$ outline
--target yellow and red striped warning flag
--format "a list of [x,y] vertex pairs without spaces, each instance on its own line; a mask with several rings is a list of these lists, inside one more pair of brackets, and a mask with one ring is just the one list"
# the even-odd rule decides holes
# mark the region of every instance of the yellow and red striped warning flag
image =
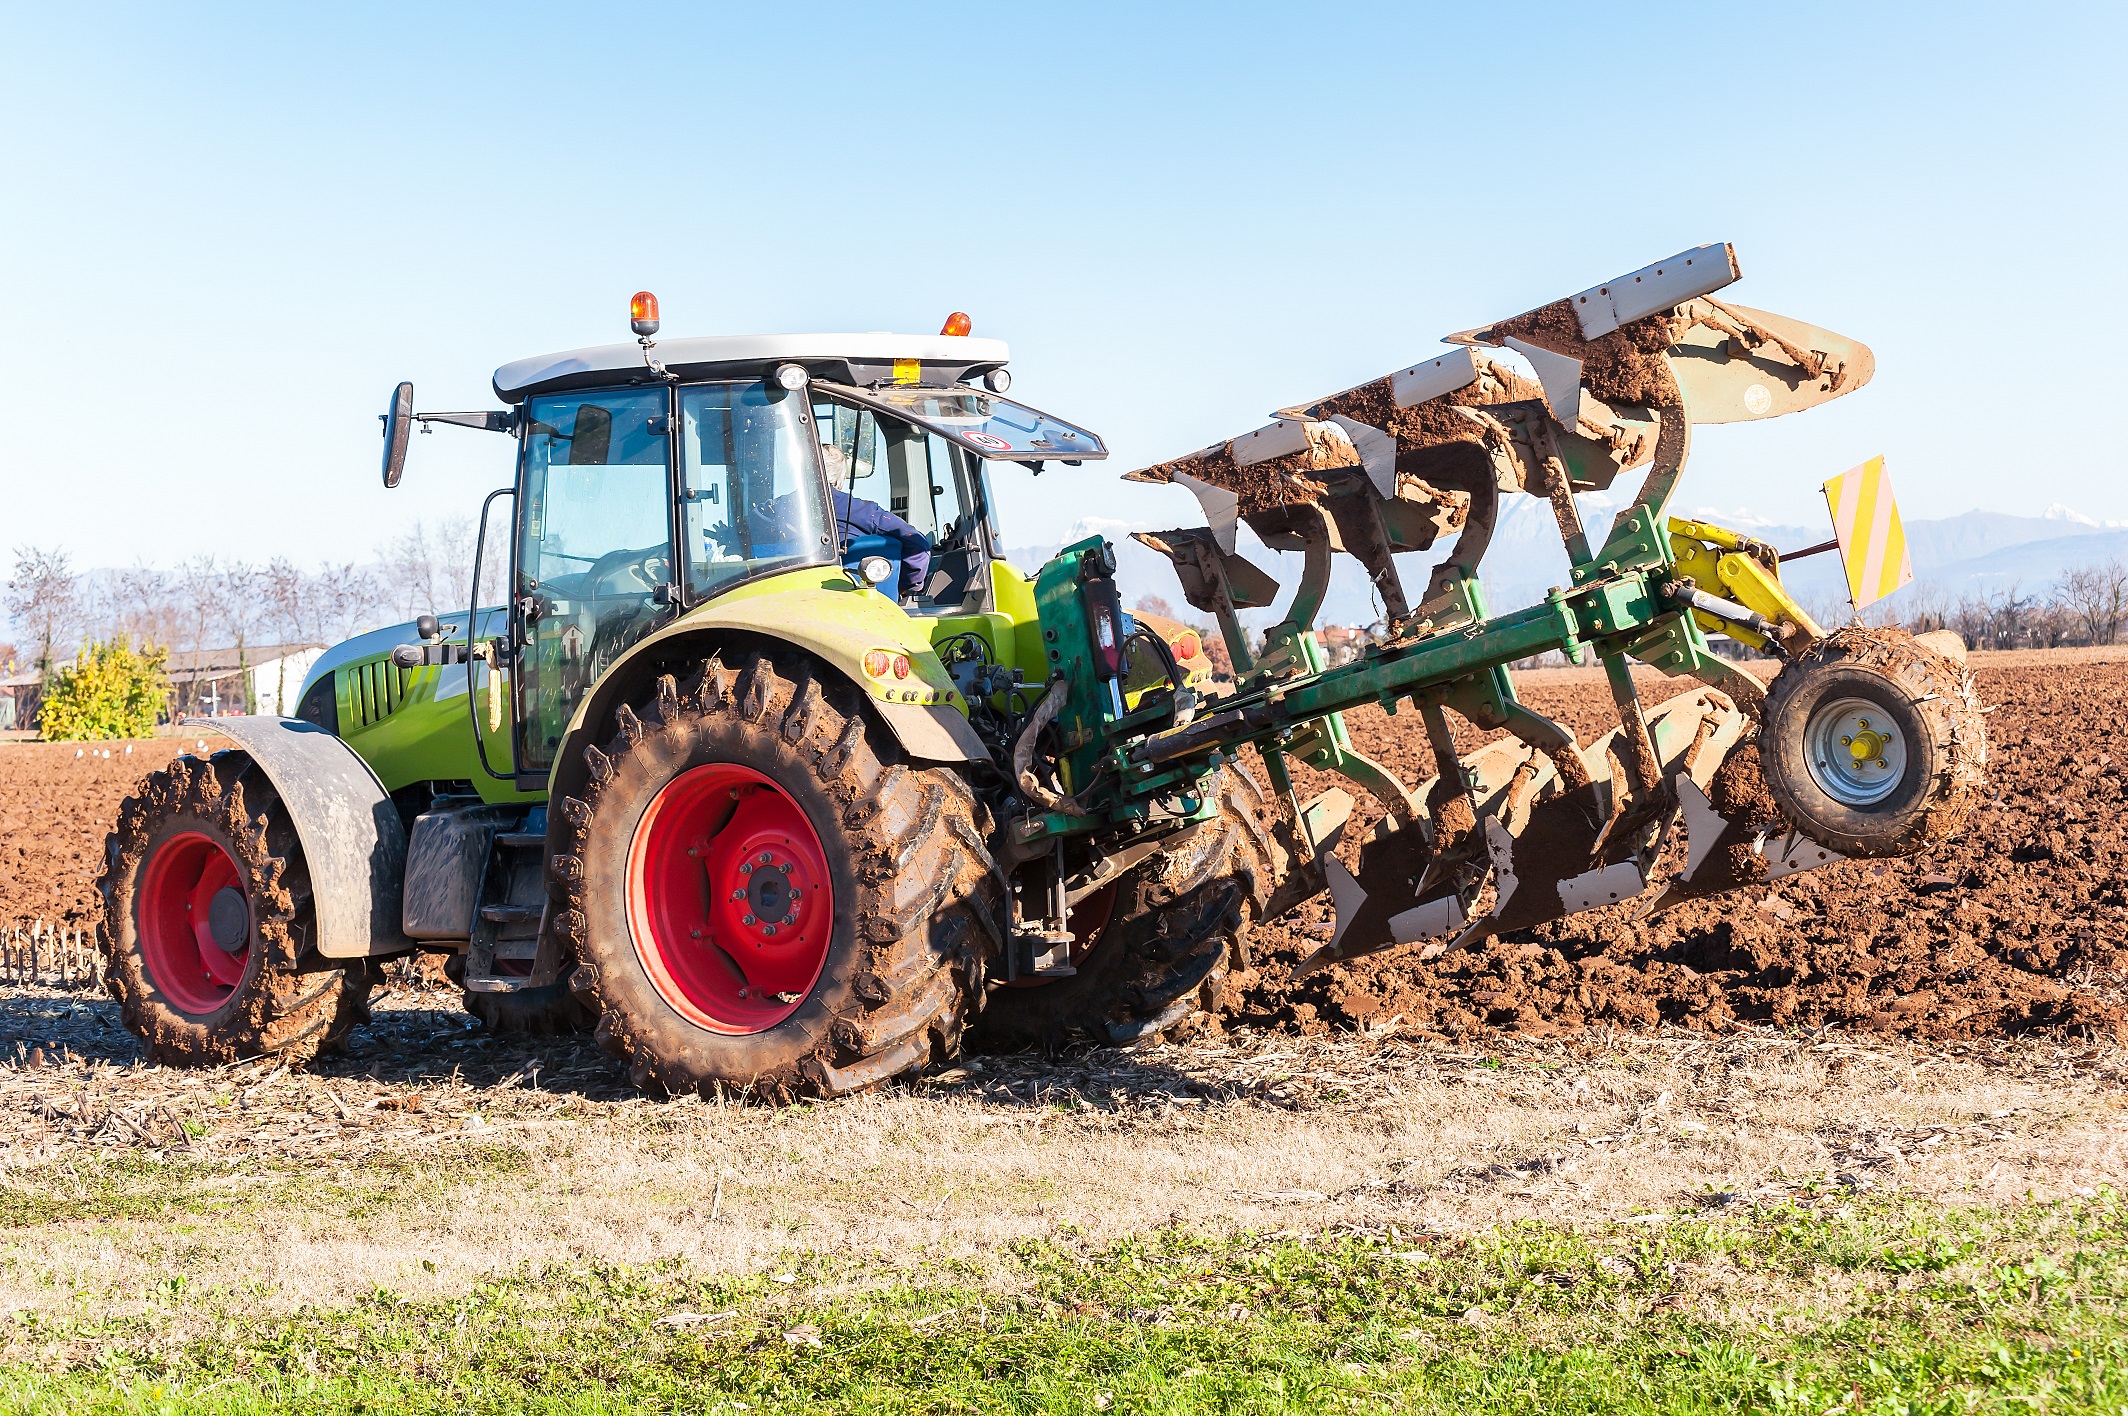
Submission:
[[1852,605],[1858,612],[1900,589],[1914,578],[1907,542],[1882,455],[1828,481],[1823,487],[1844,564]]

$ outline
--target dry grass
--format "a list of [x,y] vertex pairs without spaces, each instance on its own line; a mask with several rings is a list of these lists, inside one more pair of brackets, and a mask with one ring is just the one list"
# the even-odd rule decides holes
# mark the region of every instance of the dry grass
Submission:
[[[261,1310],[352,1299],[382,1285],[412,1297],[455,1294],[486,1277],[558,1262],[679,1260],[702,1273],[753,1273],[807,1253],[896,1265],[992,1256],[1013,1239],[1064,1236],[1098,1244],[1175,1222],[1206,1231],[1378,1226],[1457,1235],[1528,1217],[1577,1226],[1816,1190],[1885,1191],[1972,1205],[2085,1193],[2123,1176],[2122,1053],[2021,1041],[1943,1050],[1767,1033],[1618,1035],[1456,1053],[1396,1034],[1303,1038],[1251,1034],[1141,1052],[987,1059],[912,1087],[801,1109],[632,1096],[606,1061],[579,1041],[505,1042],[465,1036],[462,1021],[418,994],[386,999],[354,1055],[315,1075],[253,1065],[200,1074],[139,1065],[107,1006],[21,989],[0,997],[0,1045],[20,1059],[0,1071],[0,1188],[13,1219],[0,1240],[0,1305],[41,1308],[68,1294],[100,1311],[123,1311],[172,1277],[252,1294]],[[27,1065],[29,1046],[56,1043],[40,1068]]]

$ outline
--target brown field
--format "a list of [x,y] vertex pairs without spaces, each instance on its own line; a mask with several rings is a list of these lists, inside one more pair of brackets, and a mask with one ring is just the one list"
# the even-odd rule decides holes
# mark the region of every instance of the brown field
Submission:
[[[28,987],[0,991],[0,1197],[23,1212],[0,1242],[0,1304],[23,1309],[69,1300],[116,1312],[169,1274],[240,1287],[265,1309],[358,1297],[382,1282],[408,1294],[459,1292],[485,1276],[558,1262],[679,1260],[704,1271],[750,1271],[793,1252],[835,1253],[898,1266],[954,1255],[980,1264],[1018,1235],[1100,1240],[1162,1226],[1311,1230],[1337,1222],[1463,1234],[1521,1217],[1590,1224],[1798,1194],[1890,1192],[1967,1205],[2082,1194],[2121,1180],[2128,875],[2120,816],[2128,737],[2128,663],[2070,658],[1977,665],[1994,730],[1996,793],[1959,838],[1917,862],[1839,866],[1760,893],[1694,904],[1643,928],[1605,911],[1424,965],[1392,953],[1292,985],[1284,972],[1325,930],[1319,910],[1257,932],[1254,974],[1214,1028],[1141,1052],[981,1058],[941,1075],[834,1104],[781,1110],[643,1099],[589,1040],[485,1038],[445,993],[404,972],[342,1054],[298,1074],[262,1061],[205,1073],[148,1067],[106,998]],[[98,846],[128,785],[181,745],[164,740],[92,758],[64,745],[0,745],[0,919],[90,920]],[[1602,691],[1583,675],[1532,675],[1527,697],[1588,736],[1602,727]],[[1354,714],[1360,744],[1418,776],[1403,720]]]

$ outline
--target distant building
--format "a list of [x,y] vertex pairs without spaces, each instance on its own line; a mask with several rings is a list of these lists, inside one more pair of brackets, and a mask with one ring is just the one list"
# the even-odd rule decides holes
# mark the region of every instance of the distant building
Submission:
[[[325,648],[316,644],[246,646],[241,667],[235,646],[170,655],[165,667],[172,687],[171,703],[164,716],[171,719],[181,713],[208,716],[238,715],[249,711],[268,715],[293,716],[305,676]],[[41,675],[31,670],[0,678],[0,732],[33,728],[42,690]],[[247,676],[252,689],[248,711],[243,690]],[[73,662],[69,659],[54,666],[62,668]]]
[[[251,712],[292,717],[304,677],[325,646],[315,644],[246,646],[241,667],[235,646],[171,655],[166,667],[175,695],[194,712],[210,717]],[[247,674],[251,684],[251,707],[247,710],[243,688]]]

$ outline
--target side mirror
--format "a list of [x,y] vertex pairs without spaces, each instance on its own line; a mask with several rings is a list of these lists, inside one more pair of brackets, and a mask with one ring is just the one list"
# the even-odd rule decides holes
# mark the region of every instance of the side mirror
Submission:
[[382,468],[384,487],[397,488],[401,479],[413,422],[413,385],[409,382],[401,382],[396,386],[387,412],[382,417],[385,445]]

